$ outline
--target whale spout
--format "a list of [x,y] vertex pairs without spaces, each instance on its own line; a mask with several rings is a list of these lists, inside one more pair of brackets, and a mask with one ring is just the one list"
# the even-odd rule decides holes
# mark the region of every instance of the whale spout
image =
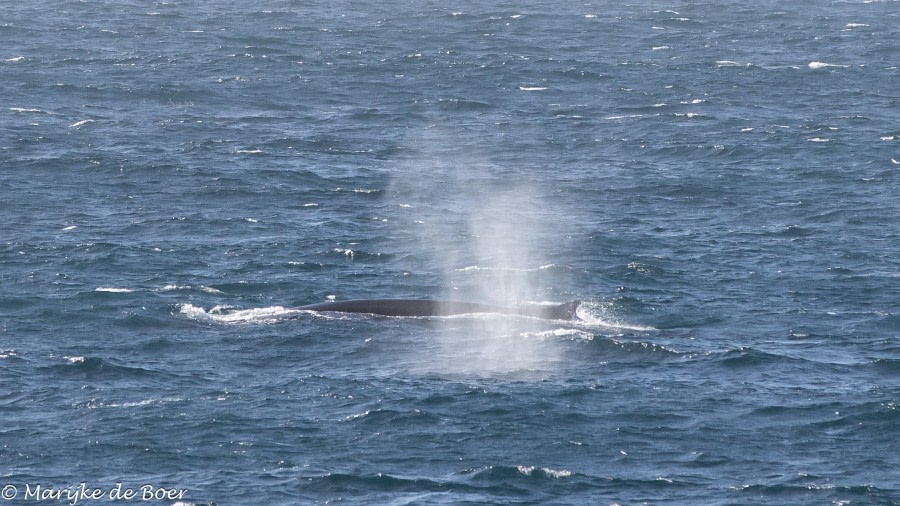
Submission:
[[417,317],[442,316],[477,313],[489,313],[517,315],[556,320],[571,320],[577,318],[576,312],[581,301],[573,301],[555,305],[498,306],[478,303],[421,299],[361,299],[355,300],[325,302],[297,307],[291,309],[308,311],[362,313],[386,316]]

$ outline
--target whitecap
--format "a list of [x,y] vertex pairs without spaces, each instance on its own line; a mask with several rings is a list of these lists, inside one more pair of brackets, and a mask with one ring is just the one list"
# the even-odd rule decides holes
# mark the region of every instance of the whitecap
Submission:
[[19,62],[25,59],[25,57],[23,56],[17,56],[19,57],[14,57],[6,59],[5,61],[7,62],[11,62],[16,63],[14,62]]
[[201,285],[195,288],[194,286],[190,285],[180,285],[171,284],[163,286],[159,291],[174,291],[193,290],[195,289],[206,293],[213,294],[225,294],[222,291],[215,288],[210,287]]
[[71,364],[83,363],[86,359],[85,357],[81,356],[64,356],[63,358],[65,359]]
[[826,138],[815,137],[807,139],[809,142],[824,143],[830,142],[830,139]]
[[73,225],[69,225],[71,226],[67,226],[61,229],[63,231],[68,231],[77,229],[77,226]]
[[9,110],[13,112],[24,113],[46,113],[43,110],[35,108],[10,107]]
[[99,287],[95,288],[95,292],[119,293],[131,293],[135,290],[125,288],[105,287]]
[[653,51],[662,50],[666,50],[671,49],[671,46],[664,45],[662,46],[655,46],[651,48]]
[[4,350],[0,350],[0,359],[5,359],[11,357],[17,356],[17,354],[16,350],[12,349],[6,349]]
[[542,468],[542,471],[552,478],[563,478],[572,476],[573,472],[565,469],[560,470],[556,470],[549,468]]
[[94,122],[94,120],[90,119],[86,119],[84,120],[78,121],[69,126],[71,127],[69,128],[79,128],[83,126]]
[[752,63],[741,63],[736,61],[726,60],[715,61],[716,67],[750,67]]
[[535,86],[521,86],[518,88],[522,91],[543,91],[548,89],[547,87]]
[[[555,478],[561,478],[568,477],[572,476],[572,472],[568,470],[556,470],[549,468],[541,468],[540,470],[545,474],[550,477]],[[517,469],[520,473],[526,476],[531,476],[537,468],[534,466],[524,466],[518,465]]]
[[127,408],[163,404],[174,402],[180,402],[185,399],[174,397],[167,397],[169,398],[153,399],[147,399],[138,401],[110,402],[100,401],[93,399],[85,404],[83,405],[89,409],[110,408]]
[[809,68],[813,70],[817,70],[830,67],[837,68],[845,68],[849,66],[845,65],[835,64],[813,61],[808,64]]
[[371,414],[371,410],[367,410],[364,412],[360,413],[346,416],[344,419],[345,421],[349,421],[357,419],[364,418],[370,415]]

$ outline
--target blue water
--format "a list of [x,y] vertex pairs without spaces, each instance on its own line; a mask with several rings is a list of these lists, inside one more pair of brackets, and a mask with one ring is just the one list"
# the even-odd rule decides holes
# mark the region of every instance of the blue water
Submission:
[[[0,3],[0,484],[11,504],[35,504],[26,487],[72,491],[83,482],[110,503],[113,487],[182,490],[183,497],[149,501],[160,504],[900,504],[900,10],[896,1],[631,3],[218,1],[36,1]],[[304,313],[289,308],[334,298],[435,298],[522,305],[584,299],[580,321],[545,321],[491,314],[438,318],[402,318]]]

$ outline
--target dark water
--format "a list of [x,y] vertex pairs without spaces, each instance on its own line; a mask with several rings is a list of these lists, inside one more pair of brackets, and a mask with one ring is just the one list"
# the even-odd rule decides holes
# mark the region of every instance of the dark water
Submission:
[[[113,488],[185,491],[153,503],[215,504],[900,504],[900,86],[900,10],[896,1],[766,2],[751,3],[361,2],[0,2],[0,485],[10,504],[37,503],[27,490],[98,489],[111,504]],[[584,300],[583,321],[563,322],[494,315],[423,319],[299,313],[286,308],[329,298],[447,298],[508,304]]]

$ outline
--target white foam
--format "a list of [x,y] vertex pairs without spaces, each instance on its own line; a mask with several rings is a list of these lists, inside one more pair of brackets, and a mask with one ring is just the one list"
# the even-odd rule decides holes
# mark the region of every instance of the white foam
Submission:
[[567,338],[573,341],[589,341],[593,340],[594,334],[579,329],[569,328],[558,328],[550,330],[534,332],[525,332],[521,334],[522,337],[527,338],[535,338],[539,340],[545,340],[555,338]]
[[823,62],[813,61],[808,64],[808,67],[813,70],[815,70],[832,67],[833,68],[844,68],[849,67],[846,65],[834,64]]
[[[572,476],[572,472],[568,470],[556,470],[549,468],[541,468],[541,471],[547,475],[553,478],[563,478]],[[517,470],[522,474],[528,476],[532,475],[536,468],[535,466],[523,466],[519,465],[521,466],[517,466]]]
[[588,328],[600,328],[624,331],[650,332],[658,330],[655,327],[638,325],[623,322],[614,314],[609,304],[596,302],[587,301],[581,303],[576,310],[576,315],[580,321],[581,325]]
[[94,290],[97,292],[120,293],[130,293],[134,291],[131,289],[124,288],[106,287],[99,287]]
[[240,310],[232,310],[227,306],[217,306],[208,311],[188,303],[180,305],[180,313],[190,318],[197,320],[203,320],[229,324],[246,323],[269,323],[278,321],[286,316],[300,313],[303,311],[277,306]]
[[[179,285],[169,284],[161,288],[160,291],[174,291],[191,290],[195,289],[192,285]],[[214,288],[201,285],[196,288],[196,289],[209,294],[225,294],[222,291]]]
[[633,115],[624,115],[610,116],[603,119],[609,120],[613,120],[628,119],[640,118],[644,116],[643,114],[635,114]]
[[8,109],[13,112],[24,113],[46,113],[43,110],[34,108],[11,107]]
[[518,88],[522,91],[543,91],[548,89],[547,87],[535,86],[521,86]]
[[721,60],[715,62],[717,67],[749,67],[753,64],[749,63],[742,63],[734,61],[728,60]]
[[115,402],[108,402],[92,400],[86,404],[87,409],[110,408],[127,408],[163,404],[173,402],[180,402],[184,399],[175,397],[169,397],[171,398],[152,399],[148,399],[137,401]]
[[94,120],[90,119],[86,119],[84,120],[78,121],[69,126],[71,127],[69,128],[75,128],[77,129],[83,126],[94,122]]
[[24,60],[25,57],[23,56],[17,56],[19,57],[14,57],[4,60],[7,62],[19,62],[23,60]]

